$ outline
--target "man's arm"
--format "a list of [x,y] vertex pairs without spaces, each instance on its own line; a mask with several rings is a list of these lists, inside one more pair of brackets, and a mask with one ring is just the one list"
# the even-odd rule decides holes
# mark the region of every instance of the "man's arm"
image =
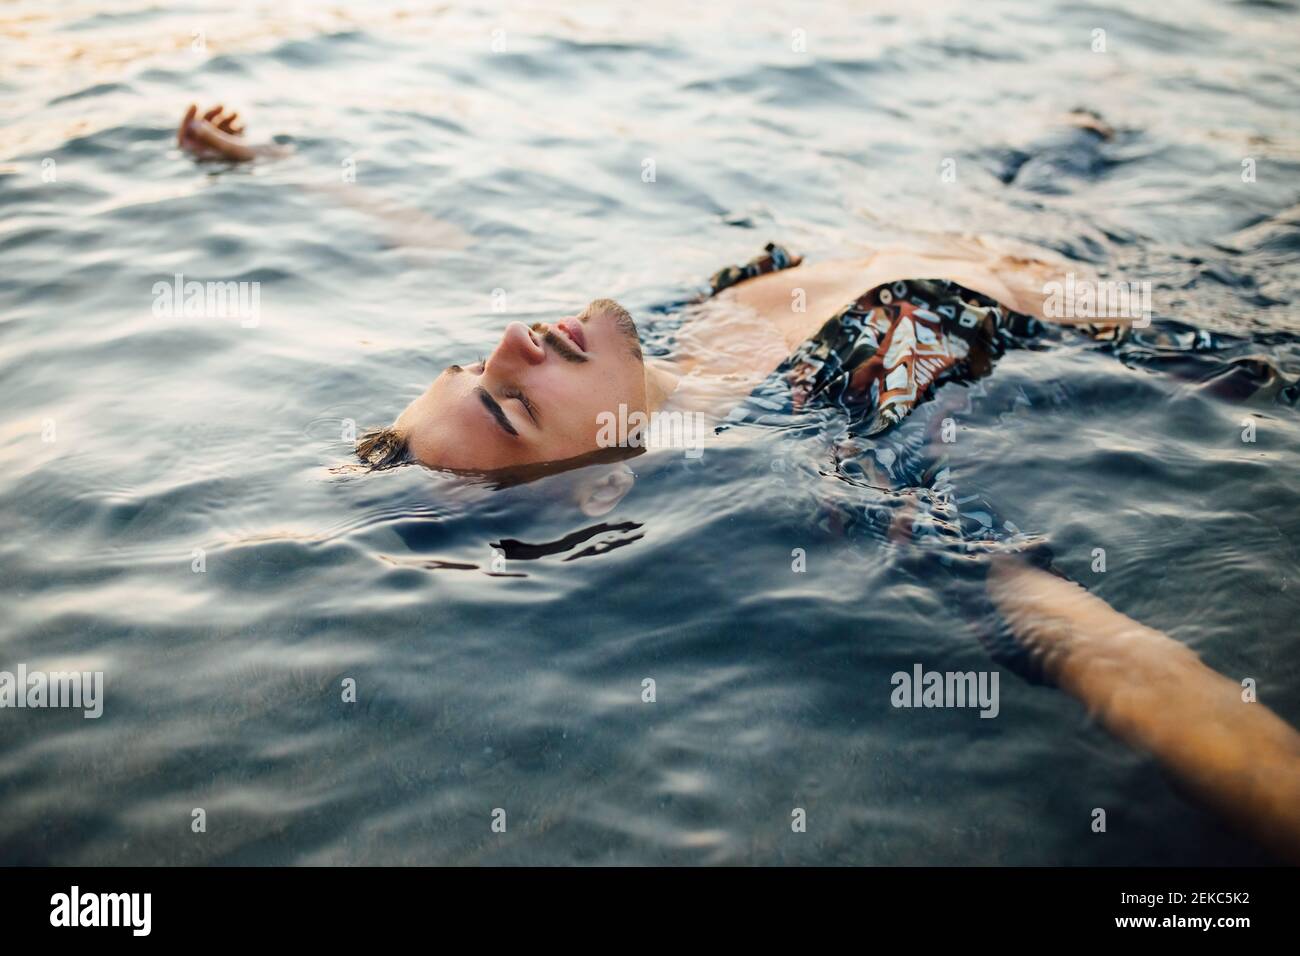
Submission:
[[1126,617],[1078,585],[1008,558],[997,558],[989,578],[990,595],[1016,636],[1036,655],[1059,686],[1081,701],[1113,734],[1156,757],[1195,797],[1283,856],[1300,863],[1300,735],[1262,703],[1242,701],[1242,686],[1208,668],[1193,651],[1162,633]]
[[[332,200],[364,214],[379,226],[387,240],[397,247],[409,250],[429,249],[436,250],[467,248],[473,238],[454,224],[438,220],[420,210],[404,207],[350,184],[326,180],[304,185],[328,196]],[[236,123],[238,112],[225,113],[219,104],[199,118],[197,105],[190,105],[178,129],[178,142],[181,148],[200,159],[215,159],[233,162],[245,162],[261,157],[275,158],[287,155],[291,149],[271,143],[251,146],[243,137],[244,127]]]

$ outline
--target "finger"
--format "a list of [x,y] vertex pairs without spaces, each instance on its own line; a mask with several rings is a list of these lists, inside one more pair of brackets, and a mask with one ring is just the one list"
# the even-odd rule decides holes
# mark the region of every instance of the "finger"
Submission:
[[194,126],[192,133],[194,140],[204,146],[212,148],[219,148],[224,136],[217,128],[209,123],[201,123]]
[[187,138],[189,126],[193,120],[197,113],[197,105],[191,103],[180,124],[177,135],[179,144],[183,146]]
[[195,126],[195,135],[204,145],[217,152],[221,157],[237,161],[245,161],[254,158],[255,152],[237,140],[208,123]]
[[217,127],[228,132],[232,132],[235,119],[240,115],[236,112],[231,112],[221,120]]
[[219,104],[211,109],[204,115],[204,119],[212,123],[221,113],[223,107]]

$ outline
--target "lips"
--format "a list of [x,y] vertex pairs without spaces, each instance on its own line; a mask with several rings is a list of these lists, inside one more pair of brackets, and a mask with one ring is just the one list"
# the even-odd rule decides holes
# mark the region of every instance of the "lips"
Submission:
[[587,346],[585,335],[580,323],[576,319],[564,318],[555,323],[555,328],[575,345],[579,351],[586,353]]

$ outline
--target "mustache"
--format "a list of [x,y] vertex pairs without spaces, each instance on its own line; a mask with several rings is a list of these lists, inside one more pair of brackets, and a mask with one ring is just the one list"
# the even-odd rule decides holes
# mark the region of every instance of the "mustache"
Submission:
[[551,329],[539,322],[531,326],[532,331],[541,334],[545,343],[561,358],[574,363],[583,363],[588,361],[588,357],[574,350],[567,340]]

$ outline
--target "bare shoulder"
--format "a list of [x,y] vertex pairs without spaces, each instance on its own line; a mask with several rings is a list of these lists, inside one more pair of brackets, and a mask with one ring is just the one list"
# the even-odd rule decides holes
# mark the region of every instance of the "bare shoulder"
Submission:
[[871,287],[869,275],[872,257],[847,260],[826,260],[814,263],[808,263],[751,278],[721,293],[719,299],[723,302],[730,301],[743,308],[787,324],[793,315],[815,316],[818,325]]
[[1094,277],[1090,268],[1043,249],[1016,241],[976,236],[938,235],[913,238],[851,258],[821,260],[752,278],[722,293],[734,302],[768,317],[789,316],[794,302],[816,320],[816,325],[873,287],[902,280],[925,278],[953,281],[991,297],[1007,307],[1049,321],[1045,309],[1050,287],[1072,273],[1079,279]]
[[[992,237],[946,235],[927,237],[877,251],[869,260],[864,278],[868,280],[867,288],[883,283],[909,279],[926,278],[953,281],[989,296],[1011,309],[1048,320],[1045,310],[1049,287],[1072,272],[1080,278],[1093,276],[1091,269],[1048,250],[1020,242]],[[847,274],[861,268],[857,259],[829,264]]]

